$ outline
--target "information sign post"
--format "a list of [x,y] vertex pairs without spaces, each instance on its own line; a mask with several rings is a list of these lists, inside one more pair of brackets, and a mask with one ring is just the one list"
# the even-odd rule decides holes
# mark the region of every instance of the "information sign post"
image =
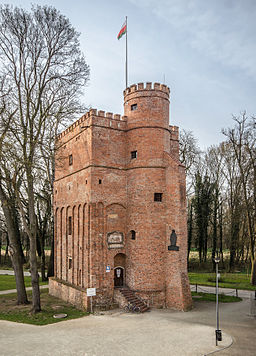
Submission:
[[87,296],[90,297],[91,311],[92,314],[93,312],[93,304],[92,297],[95,296],[96,296],[96,288],[87,288]]

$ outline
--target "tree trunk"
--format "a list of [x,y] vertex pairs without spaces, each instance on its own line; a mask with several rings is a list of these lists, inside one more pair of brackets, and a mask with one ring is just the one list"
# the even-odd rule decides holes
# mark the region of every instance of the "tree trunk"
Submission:
[[30,242],[30,266],[31,274],[32,294],[32,305],[33,303],[32,309],[32,313],[36,313],[41,311],[40,296],[39,281],[39,276],[37,267],[36,248],[36,239],[31,237]]
[[47,281],[47,278],[45,272],[45,238],[43,235],[41,238],[41,275],[42,281]]
[[212,244],[212,270],[214,273],[216,265],[215,262],[215,258],[217,243],[217,203],[215,199],[214,206],[214,210],[213,215],[214,213],[213,220],[213,227]]
[[219,248],[220,252],[221,264],[222,268],[224,268],[223,249],[223,211],[222,202],[220,207],[219,222]]
[[41,262],[40,267],[41,265],[41,277],[42,281],[47,281],[47,279],[45,273],[45,239],[44,235],[45,231],[38,228],[37,241],[37,252]]
[[256,286],[256,257],[253,261],[252,259],[252,263],[251,276],[251,284]]
[[29,238],[27,234],[25,234],[25,244],[26,248],[25,246],[26,254],[26,259],[30,258],[29,257],[30,245]]
[[248,262],[249,256],[249,252],[250,248],[248,243],[246,246],[246,251],[245,264],[249,263]]
[[47,281],[46,273],[45,262],[45,251],[42,252],[41,261],[41,277],[42,281]]
[[23,269],[24,259],[24,255],[20,252],[21,248],[20,243],[17,241],[13,241],[9,246],[9,251],[14,271],[16,284],[17,294],[17,304],[27,304],[29,303],[27,297],[27,295],[25,287]]
[[29,303],[27,297],[24,280],[23,267],[23,262],[21,257],[19,253],[17,253],[16,248],[14,248],[10,246],[10,249],[11,259],[14,270],[16,284],[17,294],[17,304],[27,304]]
[[[46,268],[45,261],[45,238],[46,228],[46,224],[47,223],[43,224],[43,228],[39,229],[38,227],[38,236],[37,234],[38,245],[40,245],[40,254],[38,253],[39,257],[40,255],[41,263],[41,275],[42,281],[47,281],[46,273],[45,272]],[[41,227],[41,224],[40,225]]]
[[239,232],[240,217],[241,211],[238,207],[237,205],[231,213],[231,230],[230,249],[230,255],[229,268],[229,272],[232,272],[234,269],[235,265],[235,261],[238,244]]
[[[231,240],[230,253],[229,268],[229,272],[233,272],[234,268],[235,258],[235,247],[234,242],[235,241]],[[231,238],[232,240],[232,237]]]
[[199,250],[198,248],[199,256],[199,264],[201,264],[202,260],[202,249],[200,243],[199,246]]
[[51,247],[51,251],[49,263],[48,268],[47,278],[54,276],[54,238],[52,237]]
[[203,255],[204,261],[206,264],[207,260],[207,255],[208,243],[208,239],[207,241],[208,237],[207,230],[207,226],[208,225],[204,226],[204,240]]
[[14,270],[16,282],[17,294],[17,304],[26,304],[28,303],[24,280],[23,270],[24,256],[22,252],[20,241],[19,228],[16,226],[8,203],[10,203],[7,198],[4,191],[0,184],[0,200],[2,204],[2,207],[5,218],[10,246],[9,249]]
[[41,310],[40,296],[39,279],[37,264],[37,222],[35,213],[34,194],[32,169],[30,165],[26,171],[28,186],[28,202],[29,222],[29,226],[27,226],[24,215],[23,213],[23,221],[26,225],[30,243],[30,254],[29,252],[30,260],[31,277],[32,291],[32,302],[33,306],[31,311],[34,313],[40,312]]
[[8,233],[7,232],[6,239],[6,246],[4,260],[5,265],[7,263],[8,265],[8,257],[9,243]]
[[191,202],[190,202],[189,206],[189,210],[188,229],[188,244],[187,261],[187,268],[189,268],[189,256],[191,248],[192,239],[193,227],[193,206]]
[[[32,307],[31,312],[36,313],[41,311],[40,299],[39,278],[37,263],[37,223],[34,206],[34,201],[33,180],[32,176],[31,167],[26,171],[28,186],[27,184],[28,202],[28,213],[29,219],[27,222],[27,217],[18,192],[17,190],[17,198],[23,224],[27,234],[29,238],[30,245],[29,256],[31,277],[32,291]],[[27,161],[31,162],[31,159]]]

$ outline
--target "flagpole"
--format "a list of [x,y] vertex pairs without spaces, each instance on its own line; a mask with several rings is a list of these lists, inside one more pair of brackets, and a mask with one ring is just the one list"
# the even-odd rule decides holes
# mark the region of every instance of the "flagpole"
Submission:
[[127,35],[128,31],[127,22],[127,15],[126,18],[126,89],[128,86],[128,65],[127,54],[128,50],[127,49],[128,45],[127,47]]

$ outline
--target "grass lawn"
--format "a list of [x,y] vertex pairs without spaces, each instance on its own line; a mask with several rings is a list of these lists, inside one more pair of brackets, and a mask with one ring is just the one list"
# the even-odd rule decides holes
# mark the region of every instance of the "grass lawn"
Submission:
[[[16,289],[15,277],[10,275],[0,275],[0,291],[7,290]],[[31,285],[31,278],[30,276],[26,276],[24,277],[25,281],[25,285],[26,287],[30,287]],[[48,281],[44,282],[40,281],[40,285],[47,284],[48,284]]]
[[[219,287],[228,288],[238,289],[251,290],[256,290],[256,286],[252,286],[250,283],[250,276],[249,278],[246,274],[238,273],[221,273],[221,276],[219,280]],[[215,273],[200,273],[190,272],[188,273],[189,277],[190,284],[195,284],[209,286],[215,286],[216,277]]]
[[[191,292],[193,300],[206,301],[216,302],[216,294],[197,292]],[[229,296],[221,294],[219,294],[218,300],[220,301],[218,302],[225,303],[238,302],[242,300],[242,298],[233,296]]]
[[[0,319],[22,323],[38,325],[45,325],[82,317],[90,314],[88,313],[77,309],[61,300],[51,296],[48,293],[48,289],[46,289],[41,291],[41,304],[42,312],[35,314],[30,313],[31,308],[31,304],[25,305],[16,305],[16,294],[9,294],[0,296]],[[67,314],[67,317],[63,319],[56,319],[52,316],[55,314]],[[28,298],[31,299],[31,292],[28,292]]]

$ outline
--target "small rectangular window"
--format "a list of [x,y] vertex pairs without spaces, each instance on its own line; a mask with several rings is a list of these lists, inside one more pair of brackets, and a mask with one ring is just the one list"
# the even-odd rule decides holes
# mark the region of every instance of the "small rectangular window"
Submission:
[[131,230],[131,239],[134,240],[136,239],[136,232],[133,230]]
[[132,151],[131,154],[131,159],[133,159],[137,158],[137,151]]
[[68,235],[72,235],[72,218],[70,215],[68,218]]
[[137,104],[132,104],[131,107],[131,111],[137,110]]
[[154,193],[154,201],[161,202],[162,202],[162,195],[164,194],[160,193]]
[[99,180],[99,184],[102,184],[102,180],[100,178]]
[[72,165],[73,163],[73,158],[72,154],[70,155],[69,156],[69,165]]
[[72,267],[72,258],[68,258],[68,268],[71,269]]

